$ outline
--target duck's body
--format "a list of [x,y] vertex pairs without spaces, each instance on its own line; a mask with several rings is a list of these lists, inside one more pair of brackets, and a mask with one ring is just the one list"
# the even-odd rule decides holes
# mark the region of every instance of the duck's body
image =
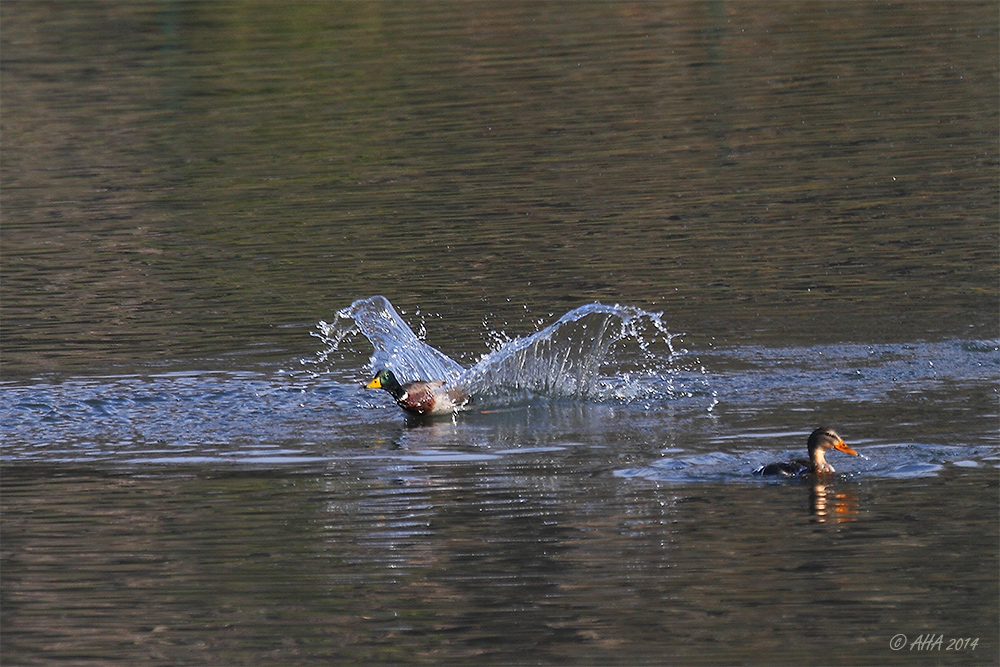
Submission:
[[801,458],[788,461],[770,463],[755,470],[755,474],[767,476],[776,476],[797,477],[809,475],[813,470],[811,461],[809,459]]
[[833,430],[827,427],[818,428],[810,435],[807,445],[810,459],[796,459],[791,461],[771,463],[755,470],[754,474],[773,476],[798,477],[814,475],[828,475],[834,473],[835,469],[825,459],[826,452],[835,449],[854,456],[858,456],[857,452],[846,444],[840,436]]
[[400,407],[408,413],[419,415],[445,414],[455,412],[467,402],[467,398],[455,389],[446,389],[445,381],[417,381],[400,384],[391,371],[383,368],[365,387],[371,389],[382,389],[389,393]]

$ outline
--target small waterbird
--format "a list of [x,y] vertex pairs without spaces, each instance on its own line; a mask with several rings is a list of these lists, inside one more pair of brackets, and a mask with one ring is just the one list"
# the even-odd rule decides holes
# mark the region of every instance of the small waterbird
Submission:
[[366,389],[384,389],[404,411],[418,415],[427,415],[453,413],[463,406],[469,400],[456,389],[445,389],[445,381],[418,381],[401,384],[389,369],[381,369],[371,381],[364,385]]
[[826,475],[834,473],[835,469],[825,460],[826,452],[835,449],[853,456],[859,456],[858,452],[848,446],[835,431],[827,427],[821,427],[812,432],[808,440],[807,447],[810,459],[797,459],[786,462],[776,462],[759,467],[753,474],[782,476],[789,477],[799,477],[811,475]]

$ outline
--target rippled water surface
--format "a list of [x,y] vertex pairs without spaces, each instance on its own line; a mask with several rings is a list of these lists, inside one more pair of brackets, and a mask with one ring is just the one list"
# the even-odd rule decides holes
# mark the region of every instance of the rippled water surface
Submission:
[[[998,243],[998,22],[994,3],[192,3],[5,3],[0,11],[2,175],[0,378],[0,659],[5,665],[348,664],[995,664],[1000,657]],[[407,417],[386,393],[361,388],[383,366],[407,380],[440,379],[469,399],[459,413],[426,420]],[[832,425],[861,456],[830,453],[836,476],[778,482],[751,474],[760,464],[804,455],[806,436],[819,424]]]

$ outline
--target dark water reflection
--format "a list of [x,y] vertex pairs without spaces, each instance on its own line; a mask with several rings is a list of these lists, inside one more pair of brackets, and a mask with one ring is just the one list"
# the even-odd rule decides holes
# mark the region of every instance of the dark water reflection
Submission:
[[[265,474],[108,476],[84,470],[19,469],[5,473],[5,654],[21,665],[56,660],[107,664],[249,663],[514,661],[616,663],[820,662],[912,664],[914,653],[889,651],[888,640],[896,633],[942,632],[948,636],[982,634],[977,654],[945,655],[950,662],[987,664],[995,657],[996,565],[979,554],[995,548],[996,532],[969,533],[985,514],[996,518],[996,470],[929,479],[918,494],[910,482],[836,483],[838,495],[852,500],[850,513],[824,517],[809,514],[807,490],[786,485],[764,487],[763,493],[725,484],[696,488],[622,485],[607,476],[580,488],[577,477],[539,457],[514,465],[480,462],[402,467],[391,477],[368,477],[361,487],[347,474],[280,476]],[[927,503],[936,491],[964,499],[960,512]],[[56,599],[63,612],[53,625],[50,610]]]
[[759,342],[906,340],[916,336],[991,338],[995,332],[997,259],[997,18],[991,3],[788,3],[690,3],[472,4],[298,3],[285,7],[234,3],[57,4],[9,3],[3,24],[5,320],[3,339],[7,375],[239,351],[260,355],[308,350],[301,330],[358,296],[382,293],[404,311],[439,314],[449,326],[434,343],[459,357],[479,341],[484,316],[495,326],[517,326],[596,298],[665,310],[676,328],[704,341]]
[[[997,226],[998,18],[995,3],[756,2],[588,3],[165,3],[3,2],[0,59],[2,222],[0,646],[3,664],[619,663],[995,664],[998,654]],[[584,302],[617,302],[657,311],[683,352],[645,400],[598,403],[535,401],[428,425],[406,423],[388,399],[357,388],[370,351],[360,341],[317,363],[315,324],[373,293],[386,295],[429,343],[467,366],[503,337],[528,334]],[[801,453],[805,435],[820,422],[831,422],[867,459],[836,460],[842,474],[827,484],[773,484],[744,474],[764,461]],[[889,639],[930,633],[981,640],[973,652],[892,650]]]

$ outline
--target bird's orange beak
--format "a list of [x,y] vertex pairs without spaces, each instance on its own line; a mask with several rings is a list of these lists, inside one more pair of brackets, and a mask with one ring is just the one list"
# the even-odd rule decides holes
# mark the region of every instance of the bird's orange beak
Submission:
[[841,440],[839,443],[834,446],[834,448],[847,454],[854,456],[860,455],[853,449]]
[[377,374],[371,381],[367,383],[364,387],[368,389],[381,389],[382,385],[380,379],[380,378]]

